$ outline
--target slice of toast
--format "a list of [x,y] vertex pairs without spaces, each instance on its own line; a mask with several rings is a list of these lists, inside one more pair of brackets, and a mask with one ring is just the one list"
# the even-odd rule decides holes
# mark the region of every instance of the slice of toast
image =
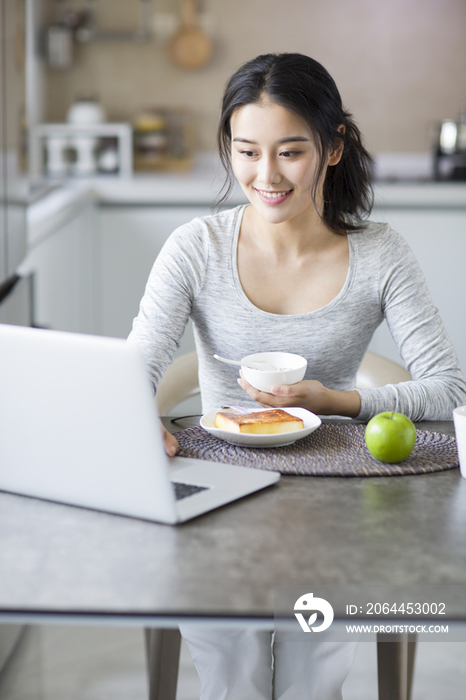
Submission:
[[217,412],[215,420],[215,427],[238,433],[263,434],[272,434],[286,432],[290,432],[304,428],[303,420],[292,415],[281,409],[271,409],[273,410],[259,411],[243,414],[235,414],[224,412]]

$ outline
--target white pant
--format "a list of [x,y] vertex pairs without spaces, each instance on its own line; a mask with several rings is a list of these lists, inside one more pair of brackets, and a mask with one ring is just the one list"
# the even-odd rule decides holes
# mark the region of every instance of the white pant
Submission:
[[313,641],[302,641],[302,633],[271,632],[246,629],[211,628],[203,626],[181,625],[180,630],[187,643],[201,681],[201,691],[200,700],[342,700],[341,689],[353,663],[357,642]]

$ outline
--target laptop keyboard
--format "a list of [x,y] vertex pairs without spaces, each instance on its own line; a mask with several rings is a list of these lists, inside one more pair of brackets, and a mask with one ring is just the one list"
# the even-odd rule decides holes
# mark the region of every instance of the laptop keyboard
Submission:
[[176,500],[180,500],[194,494],[208,489],[208,487],[200,486],[192,484],[188,484],[180,482],[172,481],[172,483],[175,493]]

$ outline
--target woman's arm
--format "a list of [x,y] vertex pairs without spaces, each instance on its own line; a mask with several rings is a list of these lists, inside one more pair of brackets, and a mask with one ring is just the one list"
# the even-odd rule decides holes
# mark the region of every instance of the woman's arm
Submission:
[[409,416],[413,421],[430,420],[451,420],[453,408],[466,403],[466,386],[456,353],[437,310],[432,301],[424,276],[414,255],[405,240],[398,234],[392,231],[385,237],[380,256],[380,279],[379,283],[381,306],[390,331],[406,367],[413,377],[412,381],[378,388],[359,390],[361,398],[361,411],[359,417],[366,420],[380,411],[394,410]]
[[[133,323],[133,328],[128,338],[129,342],[136,343],[140,349],[147,365],[155,394],[159,381],[168,365],[172,362],[189,318],[192,302],[197,292],[205,265],[203,261],[204,247],[198,243],[196,233],[198,226],[194,221],[187,225],[176,230],[168,240],[153,265],[140,306],[139,313]],[[176,439],[161,425],[166,451],[169,456],[173,456],[179,447]]]

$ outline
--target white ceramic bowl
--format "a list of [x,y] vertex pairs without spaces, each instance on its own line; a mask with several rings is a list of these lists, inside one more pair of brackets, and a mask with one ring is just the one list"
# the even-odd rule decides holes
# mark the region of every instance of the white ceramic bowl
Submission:
[[[307,363],[306,359],[296,354],[280,352],[253,353],[241,359],[242,369],[242,373],[247,382],[260,391],[271,393],[272,387],[283,384],[291,385],[302,380],[305,374]],[[266,371],[258,369],[253,369],[246,367],[249,362],[266,362],[278,368],[277,371]]]

